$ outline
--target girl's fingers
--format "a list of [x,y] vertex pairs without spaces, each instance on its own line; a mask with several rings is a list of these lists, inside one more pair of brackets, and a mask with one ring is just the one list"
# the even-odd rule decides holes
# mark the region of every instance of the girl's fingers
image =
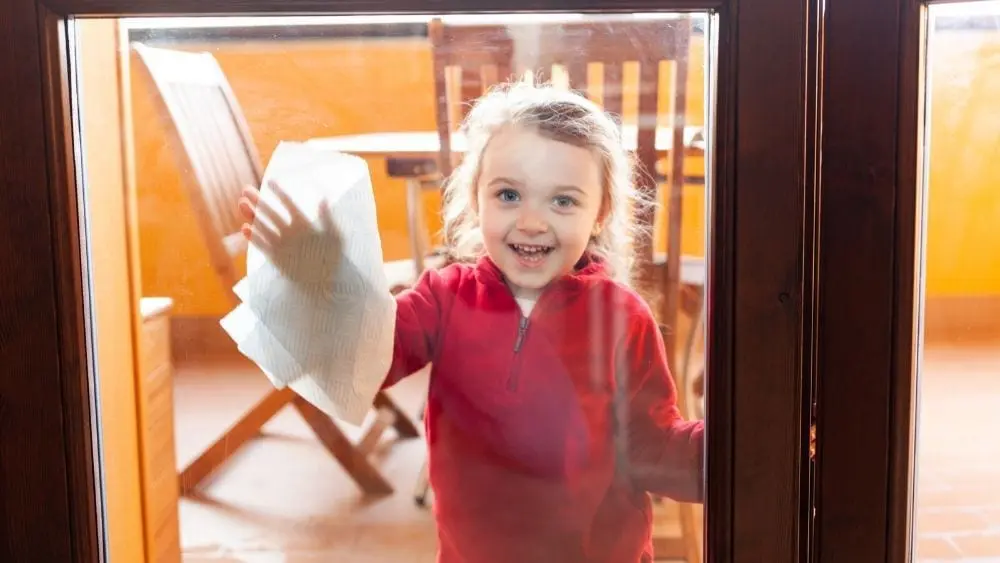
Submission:
[[252,225],[252,231],[258,234],[272,246],[281,240],[281,235],[278,230],[277,230],[263,221],[257,220]]
[[263,235],[259,229],[251,227],[249,224],[245,224],[241,227],[241,231],[244,237],[246,237],[248,241],[268,256],[271,256],[273,246],[271,242]]
[[256,203],[259,198],[260,191],[257,187],[251,184],[245,184],[241,194],[255,203]]
[[272,205],[262,199],[258,199],[258,202],[255,207],[257,223],[262,223],[261,219],[280,229],[288,228],[293,223],[281,215]]
[[319,209],[318,211],[320,223],[323,231],[328,233],[332,232],[334,228],[332,214],[328,201],[324,200],[319,204]]
[[240,229],[241,233],[246,239],[251,240],[256,237],[272,246],[280,239],[280,234],[271,227],[259,221],[252,223],[243,223]]
[[244,196],[239,199],[238,204],[238,208],[242,216],[247,220],[253,222],[256,218],[255,206],[248,197]]
[[249,220],[259,222],[263,219],[278,227],[286,227],[290,223],[285,219],[266,201],[261,198],[261,192],[251,185],[247,185],[243,190],[239,205],[242,214]]
[[270,180],[268,186],[272,189],[283,205],[288,210],[292,224],[300,224],[308,221],[297,205],[296,206],[290,197],[278,183],[274,180]]

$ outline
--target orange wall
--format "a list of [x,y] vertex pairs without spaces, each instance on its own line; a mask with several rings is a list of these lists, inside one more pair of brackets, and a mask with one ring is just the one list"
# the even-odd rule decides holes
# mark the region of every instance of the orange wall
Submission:
[[[185,49],[212,51],[222,66],[243,109],[265,165],[279,140],[302,140],[315,137],[383,131],[434,130],[435,124],[430,47],[423,38],[404,39],[255,42],[225,42],[201,45],[184,44]],[[139,72],[131,74],[144,295],[163,295],[175,298],[176,315],[220,315],[231,309],[212,270],[184,192],[174,155],[165,141],[167,132],[153,103],[155,94]],[[386,178],[383,160],[370,159],[385,260],[408,257],[403,181]],[[684,251],[699,254],[703,251],[703,191],[701,186],[689,186],[685,200]],[[694,39],[688,99],[689,124],[703,123],[704,74],[701,64],[703,50],[700,36]],[[439,228],[437,193],[426,196],[427,224],[434,230]],[[670,108],[670,78],[664,73],[661,108]],[[692,159],[687,174],[702,173],[702,159]],[[625,108],[626,120],[636,113],[634,108]],[[132,65],[142,64],[133,54]]]
[[91,248],[93,295],[98,305],[94,310],[97,337],[95,341],[98,376],[107,527],[109,538],[108,552],[112,561],[144,562],[143,519],[141,494],[136,379],[134,375],[135,342],[133,333],[136,305],[131,268],[128,224],[126,212],[128,206],[123,157],[121,106],[118,67],[118,28],[115,20],[78,20],[81,68],[82,124]]
[[[429,52],[421,40],[388,40],[380,41],[355,41],[249,42],[184,46],[191,49],[212,51],[221,64],[244,111],[265,166],[278,141],[391,130],[427,130],[435,127]],[[155,94],[139,72],[132,72],[132,78],[143,285],[144,294],[174,297],[176,315],[219,315],[230,309],[210,264],[182,185],[174,154],[166,143],[166,130],[153,103]],[[382,162],[369,161],[378,205],[378,216],[386,259],[404,257],[407,246],[402,182],[388,179]],[[142,63],[133,55],[132,65]]]
[[979,295],[1000,294],[1000,33],[992,31],[939,31],[932,36],[928,56],[930,67],[929,163],[926,284],[928,295]]

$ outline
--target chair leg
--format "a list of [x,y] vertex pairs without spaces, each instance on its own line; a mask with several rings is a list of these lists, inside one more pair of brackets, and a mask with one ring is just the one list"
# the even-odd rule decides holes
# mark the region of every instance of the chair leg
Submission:
[[[427,505],[427,498],[430,493],[428,466],[428,462],[426,459],[422,465],[415,484],[414,495],[415,503],[419,506],[423,507]],[[426,400],[422,405],[419,412],[419,419],[423,422],[426,411],[427,405]]]
[[[677,503],[673,501],[662,501],[677,506],[677,511],[680,534],[676,536],[653,535],[653,548],[656,561],[684,561],[684,563],[701,563],[701,549],[702,537],[695,518],[695,506],[688,503]],[[654,511],[654,523],[656,516]]]
[[428,465],[426,461],[422,465],[415,487],[414,496],[415,503],[419,506],[423,507],[427,505],[427,498],[430,492],[428,469]]
[[420,436],[417,428],[388,396],[380,393],[374,402],[378,412],[377,420],[357,445],[352,444],[329,416],[293,392],[292,388],[286,388],[271,391],[245,414],[197,458],[180,472],[179,478],[181,495],[188,494],[195,490],[249,440],[260,433],[261,428],[285,406],[292,404],[325,447],[357,483],[365,493],[375,495],[392,494],[393,488],[368,460],[367,456],[382,434],[389,426],[393,426],[401,437],[410,438]]
[[705,324],[705,296],[703,291],[699,297],[692,325],[687,335],[681,361],[680,373],[685,384],[685,388],[680,391],[684,394],[686,411],[685,416],[699,418],[704,417],[704,411],[701,400],[694,391],[694,384],[698,378],[689,377],[690,363],[696,343],[696,337],[704,332]]
[[296,396],[293,404],[310,427],[327,449],[343,467],[365,493],[375,495],[387,495],[393,493],[393,488],[368,460],[366,455],[350,442],[340,429],[329,416],[301,397]]
[[374,402],[375,407],[379,409],[388,409],[394,414],[394,421],[392,425],[400,437],[406,439],[420,437],[420,432],[416,425],[387,394],[383,392],[379,392],[376,396]]
[[296,395],[288,388],[272,391],[256,404],[196,459],[181,471],[179,478],[181,495],[186,494],[194,490],[223,464],[244,444],[259,433],[261,428],[280,410],[290,403]]
[[679,510],[681,533],[681,538],[684,545],[684,550],[687,563],[701,563],[701,551],[700,546],[702,539],[699,535],[695,520],[694,511],[694,506],[688,503],[679,503]]

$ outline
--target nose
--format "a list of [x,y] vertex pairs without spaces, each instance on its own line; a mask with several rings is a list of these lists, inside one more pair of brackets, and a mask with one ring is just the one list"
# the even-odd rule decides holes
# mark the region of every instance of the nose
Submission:
[[528,206],[523,206],[519,212],[515,226],[520,231],[529,235],[535,235],[545,233],[548,229],[548,224],[539,213]]

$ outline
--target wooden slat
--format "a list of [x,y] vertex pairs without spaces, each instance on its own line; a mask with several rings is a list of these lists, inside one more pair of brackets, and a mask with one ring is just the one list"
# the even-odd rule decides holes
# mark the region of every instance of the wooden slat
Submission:
[[618,118],[621,118],[623,107],[623,91],[624,87],[622,78],[623,74],[623,67],[621,62],[614,61],[603,63],[603,83],[602,96],[603,108]]
[[363,452],[356,448],[329,417],[302,398],[295,396],[293,404],[300,414],[327,449],[367,494],[378,495],[386,495],[393,493],[393,488],[374,467]]
[[184,469],[180,475],[180,484],[182,495],[192,491],[218,468],[229,456],[246,442],[259,434],[260,428],[280,410],[289,404],[296,395],[289,387],[268,394],[243,415],[200,455]]

